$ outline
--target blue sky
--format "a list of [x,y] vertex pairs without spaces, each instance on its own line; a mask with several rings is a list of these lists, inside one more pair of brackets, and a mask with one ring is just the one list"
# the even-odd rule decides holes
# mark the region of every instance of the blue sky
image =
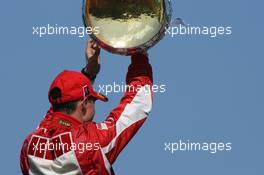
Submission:
[[[225,0],[219,1],[205,0],[197,1],[175,0],[172,4],[174,10],[173,15],[184,19],[187,24],[199,26],[232,26],[232,35],[226,35],[214,38],[206,36],[181,36],[173,38],[168,35],[157,45],[149,51],[151,61],[153,68],[155,85],[166,84],[166,93],[155,93],[153,110],[144,126],[119,157],[114,166],[117,174],[193,174],[218,175],[223,174],[258,175],[264,173],[262,166],[264,153],[263,129],[264,103],[263,34],[263,2],[255,0],[231,1]],[[32,27],[50,24],[68,26],[82,26],[81,9],[82,1],[37,1],[29,0],[25,1],[1,1],[0,11],[1,27],[0,31],[1,61],[0,67],[1,87],[1,136],[2,174],[20,174],[19,161],[19,155],[22,143],[27,134],[36,128],[49,106],[47,92],[52,79],[63,69],[81,70],[85,63],[84,56],[84,49],[87,37],[81,38],[74,36],[50,36],[40,38],[32,34]],[[95,85],[124,81],[126,71],[130,58],[111,54],[102,50],[101,55],[102,68]],[[197,142],[232,142],[232,150],[228,152],[221,152],[214,154],[206,152],[182,151],[174,154],[164,151],[164,142],[176,142],[181,139]],[[122,93],[113,93],[108,95],[110,100],[107,104],[98,102],[96,120],[101,121],[118,102],[121,97]]]

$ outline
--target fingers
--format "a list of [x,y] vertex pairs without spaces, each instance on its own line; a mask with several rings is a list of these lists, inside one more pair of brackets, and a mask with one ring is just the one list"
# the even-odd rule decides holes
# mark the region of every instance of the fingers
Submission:
[[89,46],[94,49],[100,49],[101,48],[97,42],[93,39],[90,39],[88,42]]
[[[87,62],[94,60],[97,60],[100,53],[100,47],[99,45],[95,40],[91,39],[87,41],[87,45],[86,52],[87,57],[86,57]],[[96,61],[99,63],[97,64],[100,64],[100,60]]]
[[97,62],[98,64],[102,63],[100,61],[100,57],[98,57]]

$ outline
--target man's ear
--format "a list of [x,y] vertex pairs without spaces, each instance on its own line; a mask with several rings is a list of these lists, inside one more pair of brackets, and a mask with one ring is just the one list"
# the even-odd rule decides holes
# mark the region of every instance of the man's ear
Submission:
[[89,98],[84,98],[83,100],[79,101],[79,105],[83,105],[82,106],[87,104],[88,99],[87,101],[87,99]]
[[90,99],[86,98],[84,100],[84,104],[87,105],[87,104],[89,100]]
[[87,111],[86,106],[87,102],[87,98],[84,99],[79,102],[79,104],[81,108],[82,114],[85,115],[86,113],[86,109]]

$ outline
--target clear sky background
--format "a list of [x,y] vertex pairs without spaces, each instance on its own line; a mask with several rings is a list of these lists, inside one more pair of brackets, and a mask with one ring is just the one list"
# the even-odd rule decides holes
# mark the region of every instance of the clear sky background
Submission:
[[[247,0],[235,1],[223,0],[219,1],[213,0],[175,0],[173,2],[174,16],[181,17],[189,24],[204,26],[232,26],[232,35],[213,38],[206,36],[184,36],[173,38],[167,36],[156,46],[149,51],[151,62],[153,66],[155,84],[166,84],[166,93],[155,93],[153,110],[144,126],[122,153],[114,165],[115,173],[120,175],[147,174],[172,174],[191,175],[195,174],[212,175],[259,175],[264,174],[263,164],[264,150],[263,130],[264,118],[264,90],[263,18],[263,1],[257,0]],[[57,74],[64,69],[80,70],[84,65],[84,50],[87,37],[81,38],[74,36],[51,36],[40,38],[32,34],[32,27],[50,24],[66,26],[82,26],[81,9],[82,2],[77,0],[48,0],[44,1],[36,0],[23,1],[19,0],[7,1],[0,2],[0,70],[1,124],[0,128],[1,144],[1,174],[20,175],[19,158],[22,143],[27,134],[36,128],[49,106],[47,94],[50,83]],[[95,85],[124,81],[125,74],[130,61],[128,57],[114,55],[102,50],[101,55],[102,68]],[[178,152],[173,155],[164,150],[164,142],[176,142],[181,139],[196,142],[232,142],[232,150],[228,152],[221,152],[214,154],[207,152]],[[97,111],[96,120],[101,121],[118,102],[122,94],[108,94],[110,102],[106,103],[97,102]]]

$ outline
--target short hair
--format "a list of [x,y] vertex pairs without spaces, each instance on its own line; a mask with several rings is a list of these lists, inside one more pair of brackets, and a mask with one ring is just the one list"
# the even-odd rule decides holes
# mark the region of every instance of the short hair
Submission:
[[71,101],[69,102],[57,104],[54,104],[52,105],[54,113],[55,112],[65,112],[65,113],[70,115],[71,114],[76,110],[77,106],[79,101]]

